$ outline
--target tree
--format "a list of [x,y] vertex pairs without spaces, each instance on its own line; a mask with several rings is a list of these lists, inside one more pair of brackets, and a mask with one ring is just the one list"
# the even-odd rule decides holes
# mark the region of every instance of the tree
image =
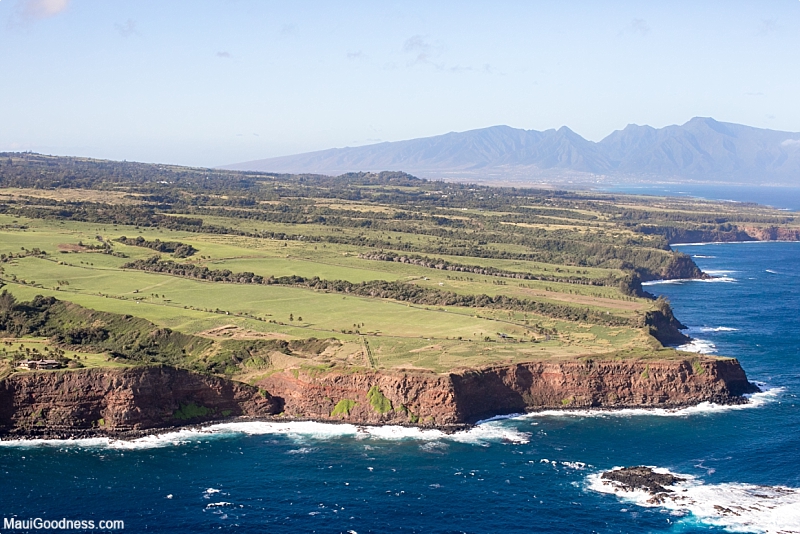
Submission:
[[14,296],[6,290],[3,290],[0,294],[0,313],[7,313],[13,310],[16,303],[16,300]]

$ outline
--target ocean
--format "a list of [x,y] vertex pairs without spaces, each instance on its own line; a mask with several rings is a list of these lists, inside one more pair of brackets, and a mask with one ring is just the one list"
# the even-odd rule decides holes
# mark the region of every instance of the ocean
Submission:
[[[633,533],[670,532],[800,532],[800,265],[800,242],[678,246],[718,280],[650,284],[648,291],[669,296],[678,318],[690,327],[694,349],[738,357],[751,380],[761,383],[765,393],[754,394],[749,405],[728,407],[705,405],[677,411],[547,412],[485,422],[468,431],[451,435],[396,427],[369,428],[315,423],[244,423],[217,425],[128,441],[88,440],[50,442],[20,441],[0,444],[0,517],[124,521],[126,531],[179,532],[231,531],[268,533],[311,532],[336,533],[418,532],[422,533],[565,532]],[[685,476],[676,498],[653,504],[645,494],[620,492],[602,484],[598,474],[615,466],[649,465]]]
[[662,184],[621,184],[599,188],[600,191],[643,195],[689,197],[713,200],[756,203],[786,210],[800,211],[800,187],[773,186],[732,185],[692,183],[681,184],[664,183]]

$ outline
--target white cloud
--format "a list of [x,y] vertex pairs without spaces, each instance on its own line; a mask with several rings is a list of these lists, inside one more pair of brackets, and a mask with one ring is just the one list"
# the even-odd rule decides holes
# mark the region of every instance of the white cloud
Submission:
[[127,37],[138,33],[135,20],[128,19],[125,24],[115,24],[115,27],[122,37]]
[[415,55],[416,57],[415,62],[426,62],[429,60],[432,46],[429,42],[425,41],[421,35],[414,35],[406,40],[403,46],[403,52]]
[[232,55],[227,51],[218,51],[216,54],[217,57],[224,59],[228,59],[232,58]]
[[760,23],[758,30],[758,35],[767,35],[776,32],[779,28],[776,20],[772,19],[763,19]]
[[800,148],[800,139],[785,139],[781,144],[782,147],[791,147]]
[[645,19],[635,18],[627,26],[620,31],[620,35],[626,34],[639,34],[643,36],[649,34],[650,28]]
[[21,0],[18,4],[18,9],[23,19],[31,20],[34,19],[43,19],[52,17],[66,10],[71,0]]

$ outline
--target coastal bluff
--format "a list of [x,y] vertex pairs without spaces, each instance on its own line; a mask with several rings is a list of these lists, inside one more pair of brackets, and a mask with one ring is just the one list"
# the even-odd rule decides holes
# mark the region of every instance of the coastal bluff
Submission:
[[310,420],[364,424],[396,424],[446,428],[455,428],[497,415],[548,409],[676,408],[706,402],[741,403],[743,394],[756,391],[736,359],[700,358],[681,360],[587,360],[563,362],[536,362],[497,366],[440,375],[422,372],[289,370],[274,373],[252,385],[164,366],[117,369],[92,369],[14,373],[0,381],[0,435],[7,437],[81,437],[95,435],[130,435],[153,429],[163,429],[239,417],[281,420]]
[[16,373],[0,381],[0,434],[23,437],[80,437],[89,435],[122,434],[150,429],[176,426],[233,416],[267,416],[279,412],[279,403],[264,392],[242,383],[165,366],[151,366],[125,369],[101,368],[61,371]]
[[690,360],[591,360],[556,362],[536,362],[497,366],[451,373],[446,375],[374,372],[352,373],[275,373],[257,384],[281,400],[285,416],[321,420],[334,420],[373,424],[418,424],[428,426],[464,425],[498,415],[547,409],[620,408],[676,408],[707,402],[727,404],[744,402],[742,395],[759,389],[750,383],[737,360],[702,357]]

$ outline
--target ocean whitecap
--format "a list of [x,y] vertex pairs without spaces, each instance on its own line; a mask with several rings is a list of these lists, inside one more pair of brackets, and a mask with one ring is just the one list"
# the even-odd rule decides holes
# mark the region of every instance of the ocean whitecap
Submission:
[[652,468],[654,472],[674,475],[684,479],[671,486],[665,486],[666,492],[655,494],[643,489],[632,489],[614,481],[603,479],[601,472],[586,477],[586,486],[588,490],[615,495],[623,501],[649,508],[662,508],[677,516],[686,516],[690,514],[697,520],[706,524],[734,531],[768,533],[800,532],[800,488],[781,486],[769,486],[741,483],[706,484],[692,475],[676,474],[662,468]]
[[703,402],[696,405],[680,408],[632,408],[608,410],[604,409],[554,409],[532,412],[519,417],[519,419],[528,419],[548,417],[596,417],[600,418],[646,416],[673,417],[684,417],[720,413],[739,410],[759,408],[777,401],[787,389],[780,387],[770,387],[764,384],[756,383],[763,390],[758,393],[744,395],[749,401],[742,404],[720,404],[709,402]]
[[690,342],[676,347],[677,350],[703,354],[712,354],[718,351],[715,344],[709,341],[700,339],[692,339]]
[[[430,441],[446,441],[480,445],[485,445],[491,442],[528,443],[530,434],[502,425],[500,421],[492,421],[477,425],[462,431],[447,433],[437,429],[425,429],[392,425],[372,426],[304,421],[286,422],[251,421],[214,424],[204,427],[183,429],[178,431],[151,435],[128,440],[108,438],[95,438],[60,440],[28,439],[0,441],[0,446],[35,447],[40,446],[93,448],[127,450],[159,448],[184,445],[212,439],[228,438],[239,435],[281,435],[303,444],[310,440],[327,440],[343,438],[390,441],[407,440]],[[300,447],[294,454],[304,454],[314,449]]]

